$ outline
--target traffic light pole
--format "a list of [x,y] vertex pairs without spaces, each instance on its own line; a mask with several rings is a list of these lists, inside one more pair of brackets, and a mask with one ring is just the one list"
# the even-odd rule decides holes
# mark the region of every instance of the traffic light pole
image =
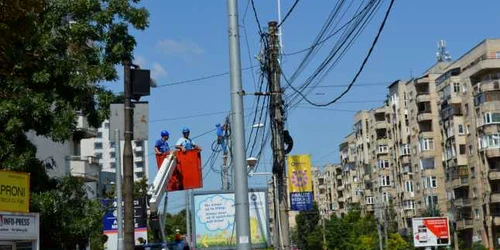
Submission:
[[280,85],[281,71],[279,63],[279,57],[280,49],[277,22],[272,21],[268,23],[269,29],[269,48],[268,52],[269,62],[269,87],[271,95],[269,110],[271,125],[273,157],[273,173],[277,183],[277,190],[279,206],[279,211],[275,211],[275,221],[279,221],[274,225],[278,225],[274,232],[279,234],[281,249],[290,249],[289,225],[286,180],[285,151],[284,148],[284,123],[285,117],[282,96],[283,92]]
[[129,61],[124,61],[124,135],[123,167],[123,189],[124,211],[124,250],[134,250],[135,246],[134,233],[134,219],[133,196],[133,160],[132,149],[133,121],[132,93],[131,70]]
[[235,200],[235,205],[236,241],[238,250],[251,250],[251,243],[249,219],[248,182],[245,152],[244,118],[243,99],[241,76],[241,66],[239,36],[238,11],[237,0],[227,0],[228,16],[229,35],[230,69],[231,87],[232,127],[232,142],[234,166],[234,178]]

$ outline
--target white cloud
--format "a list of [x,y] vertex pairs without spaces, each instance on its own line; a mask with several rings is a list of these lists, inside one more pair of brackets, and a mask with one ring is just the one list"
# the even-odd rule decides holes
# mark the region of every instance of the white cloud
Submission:
[[181,40],[166,39],[158,41],[158,42],[156,46],[161,52],[167,55],[200,55],[204,53],[204,51],[199,45],[192,41],[186,40]]
[[151,69],[151,74],[154,79],[159,79],[166,76],[167,75],[167,71],[166,70],[163,66],[158,63],[154,62]]
[[134,63],[134,64],[138,65],[142,68],[146,67],[147,63],[147,62],[146,58],[140,55],[136,55],[138,56],[135,56],[133,61]]

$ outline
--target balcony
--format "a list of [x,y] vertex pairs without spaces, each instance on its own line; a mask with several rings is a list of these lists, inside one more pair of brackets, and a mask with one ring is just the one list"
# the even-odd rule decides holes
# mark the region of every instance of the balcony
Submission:
[[135,152],[142,152],[144,148],[142,147],[144,146],[135,146],[134,151]]
[[337,191],[343,191],[344,190],[344,186],[342,185],[338,186],[337,187]]
[[411,155],[402,155],[401,158],[401,163],[404,164],[410,164],[411,162]]
[[500,123],[496,122],[497,123],[493,123],[483,124],[477,127],[477,130],[484,134],[494,134],[500,131]]
[[458,198],[457,200],[456,198],[453,204],[458,207],[467,207],[471,206],[471,199],[467,198]]
[[494,203],[500,203],[500,193],[495,193],[491,194],[491,202]]
[[476,86],[474,86],[474,95],[477,95],[481,93],[486,92],[500,90],[500,80],[490,80],[488,81],[483,81],[476,84]]
[[453,179],[452,182],[452,188],[457,188],[466,186],[470,185],[468,183],[468,176],[461,176],[461,177]]
[[432,120],[432,113],[429,111],[425,111],[427,112],[419,112],[417,116],[417,121],[419,122],[423,121]]
[[99,166],[99,162],[97,158],[92,156],[85,157],[77,156],[70,156],[65,158],[69,162],[70,174],[73,176],[82,177],[85,182],[93,182],[98,181],[99,177],[100,168]]
[[500,169],[490,169],[488,177],[489,177],[489,180],[500,180]]
[[376,121],[375,126],[376,129],[386,129],[388,127],[388,123],[385,121]]
[[341,174],[337,174],[336,177],[337,180],[342,180],[342,175]]
[[83,114],[78,114],[77,116],[77,120],[76,129],[80,134],[82,139],[92,138],[97,136],[97,129],[90,126],[86,117],[87,116],[81,115]]
[[500,157],[500,148],[485,148],[487,149],[482,149],[483,153],[484,151],[486,156],[488,158],[496,158]]
[[468,229],[473,227],[473,220],[469,219],[457,219],[456,224],[458,230],[464,229]]
[[494,225],[499,226],[500,226],[500,215],[494,215],[493,221]]
[[428,92],[419,92],[418,94],[417,92],[416,101],[418,103],[425,102],[429,102],[430,100],[430,96]]
[[141,156],[134,156],[134,162],[140,162],[144,161],[144,158]]

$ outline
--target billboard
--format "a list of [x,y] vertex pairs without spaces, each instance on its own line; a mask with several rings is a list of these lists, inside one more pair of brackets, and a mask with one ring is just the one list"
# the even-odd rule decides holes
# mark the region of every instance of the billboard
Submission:
[[450,245],[450,238],[449,221],[447,217],[426,217],[422,218],[413,218],[412,221],[414,247],[424,247],[445,246]]
[[[196,249],[234,249],[236,245],[235,210],[235,202],[234,193],[219,191],[217,192],[200,192],[194,193],[192,198],[193,202],[193,217],[194,243]],[[268,219],[268,212],[266,191],[250,189],[248,193],[249,198],[250,222],[251,238],[252,248],[265,248],[270,245]],[[241,241],[248,241],[248,239],[239,239]]]
[[[148,112],[148,102],[133,102],[133,140],[148,140],[149,113]],[[123,141],[124,135],[124,103],[112,103],[110,106],[110,127],[109,140],[115,140],[115,130],[118,129],[120,130],[120,136]]]
[[310,155],[289,155],[287,159],[288,165],[288,185],[290,201],[290,209],[296,211],[311,210],[313,206],[313,198],[311,166],[311,162]]
[[0,211],[19,212],[29,212],[30,196],[30,177],[29,173],[17,172],[10,171],[0,170]]
[[[102,201],[104,206],[107,208],[105,214],[103,218],[103,232],[108,238],[105,244],[105,249],[117,249],[117,243],[118,237],[117,208],[116,200],[112,199],[106,199]],[[142,197],[144,198],[134,199],[134,213],[135,235],[135,244],[138,245],[139,243],[139,238],[147,239],[147,218],[146,197]]]

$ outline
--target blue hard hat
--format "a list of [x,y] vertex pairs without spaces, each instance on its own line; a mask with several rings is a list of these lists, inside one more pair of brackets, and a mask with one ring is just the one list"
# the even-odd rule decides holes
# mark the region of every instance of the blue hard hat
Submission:
[[161,137],[165,136],[169,136],[169,132],[166,130],[162,130],[161,133]]
[[185,127],[182,129],[182,133],[189,133],[190,132],[189,128]]
[[219,123],[218,123],[214,126],[219,127],[222,125]]

